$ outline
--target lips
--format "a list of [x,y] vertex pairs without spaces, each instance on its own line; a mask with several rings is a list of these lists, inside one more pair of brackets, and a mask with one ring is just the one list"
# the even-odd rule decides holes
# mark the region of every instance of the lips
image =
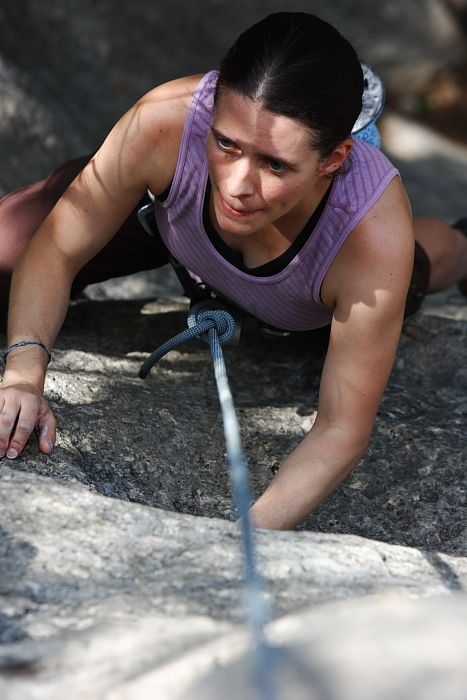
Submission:
[[219,195],[220,203],[225,213],[232,217],[240,218],[244,218],[250,216],[258,211],[258,209],[250,210],[239,210],[232,207],[224,200],[220,194]]

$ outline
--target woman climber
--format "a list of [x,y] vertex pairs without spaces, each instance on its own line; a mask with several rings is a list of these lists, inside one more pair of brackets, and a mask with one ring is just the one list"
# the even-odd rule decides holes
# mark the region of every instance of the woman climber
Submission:
[[[307,435],[286,459],[250,512],[255,526],[285,530],[301,522],[349,473],[366,450],[380,400],[392,367],[404,317],[417,311],[426,293],[467,279],[467,239],[461,231],[435,219],[412,219],[409,202],[396,169],[378,149],[350,135],[362,108],[362,68],[352,46],[329,24],[311,14],[286,12],[270,15],[244,32],[224,57],[220,70],[172,81],[149,91],[119,120],[95,155],[66,163],[45,180],[5,196],[0,203],[0,284],[6,299],[12,271],[5,370],[0,393],[0,457],[18,457],[34,427],[39,431],[40,450],[47,455],[54,448],[56,421],[42,393],[50,350],[64,320],[70,294],[91,283],[167,264],[170,255],[222,297],[267,324],[294,332],[330,326],[329,342],[322,373],[316,421]],[[148,237],[135,214],[148,189],[154,196],[156,236]]]

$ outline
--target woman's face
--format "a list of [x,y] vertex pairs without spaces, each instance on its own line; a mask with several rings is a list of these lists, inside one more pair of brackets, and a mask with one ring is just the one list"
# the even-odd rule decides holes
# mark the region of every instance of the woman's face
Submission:
[[322,187],[325,176],[335,168],[326,168],[329,159],[323,162],[318,151],[310,148],[311,134],[308,128],[296,120],[267,111],[256,102],[233,90],[224,89],[220,92],[216,105],[212,127],[207,140],[207,160],[212,189],[211,210],[218,228],[230,234],[247,235],[260,230],[272,223],[278,226],[292,222],[296,217],[305,216],[305,220],[316,204],[317,189]]

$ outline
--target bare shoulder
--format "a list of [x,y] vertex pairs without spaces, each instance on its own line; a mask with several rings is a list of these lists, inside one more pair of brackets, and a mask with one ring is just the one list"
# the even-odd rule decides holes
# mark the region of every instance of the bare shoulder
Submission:
[[137,101],[119,120],[93,158],[90,167],[86,169],[91,188],[95,186],[93,173],[97,173],[102,181],[113,185],[115,192],[121,193],[132,191],[141,193],[148,188],[156,194],[162,193],[172,181],[176,166],[183,129],[194,92],[202,76],[197,75],[172,81],[154,88]]
[[203,76],[202,74],[199,74],[180,78],[158,85],[144,95],[136,104],[141,107],[148,107],[149,110],[157,106],[157,112],[160,118],[174,117],[185,114],[190,105],[193,94]]
[[148,187],[156,193],[164,191],[171,181],[175,171],[182,134],[193,95],[203,75],[194,75],[174,80],[160,85],[148,92],[134,105],[133,110],[142,129],[144,142],[146,147],[144,159],[148,166]]
[[404,301],[413,265],[414,241],[410,203],[399,177],[395,176],[381,195],[347,238],[326,275],[322,288],[322,297],[324,302],[334,309],[343,298],[349,299],[349,303],[368,302],[375,294],[376,288],[381,292],[379,296],[399,304]]

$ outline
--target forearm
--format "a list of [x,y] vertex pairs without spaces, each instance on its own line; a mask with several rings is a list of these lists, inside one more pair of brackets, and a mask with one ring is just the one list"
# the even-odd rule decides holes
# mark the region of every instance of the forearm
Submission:
[[[51,349],[65,316],[68,304],[70,286],[75,273],[73,265],[53,241],[46,223],[36,234],[15,267],[12,283],[8,329],[9,346],[23,340],[36,340]],[[39,448],[45,454],[50,454],[56,441],[56,422],[52,412],[42,394],[49,355],[42,346],[33,344],[14,348],[8,354],[0,394],[0,458],[14,459],[21,453],[32,431],[36,429],[39,435]]]
[[367,436],[356,437],[351,430],[335,427],[323,427],[315,425],[297,447],[286,459],[264,493],[250,510],[253,523],[258,527],[285,530],[293,528],[302,521],[343,481],[360,459],[364,452],[367,444]]
[[[51,349],[63,322],[68,307],[69,295],[73,274],[68,268],[63,257],[50,241],[44,242],[44,236],[33,240],[18,262],[13,274],[10,296],[8,323],[8,345],[24,340],[39,340]],[[4,377],[4,383],[15,381],[31,383],[42,391],[48,359],[46,352],[40,346],[26,346],[13,349],[8,357]]]

